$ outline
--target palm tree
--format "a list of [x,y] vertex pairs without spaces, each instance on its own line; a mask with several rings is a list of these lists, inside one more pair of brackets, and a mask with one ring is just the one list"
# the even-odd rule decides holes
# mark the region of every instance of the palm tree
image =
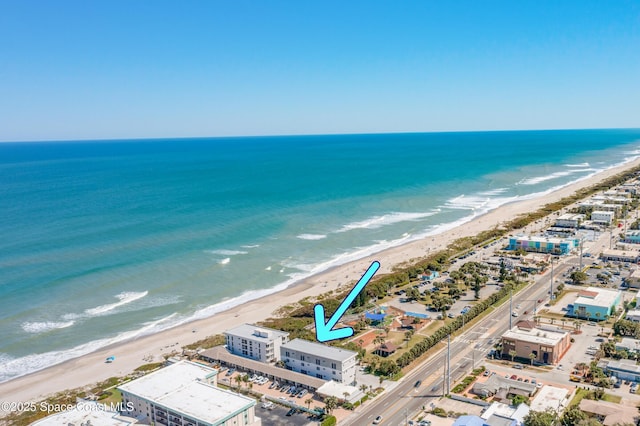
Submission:
[[513,349],[509,351],[509,357],[510,355],[513,363],[514,361],[514,359],[517,354],[517,352]]
[[242,381],[242,376],[239,374],[234,377],[234,381],[236,382],[238,386],[238,390],[240,390],[240,385]]
[[362,348],[364,341],[363,339],[359,339],[358,342],[359,345],[361,349]]
[[334,409],[338,406],[338,401],[336,397],[332,396],[325,398],[325,408],[328,414],[331,414]]
[[344,393],[343,391],[344,401],[345,403],[348,402],[349,392],[345,391]]
[[537,358],[537,355],[533,352],[529,354],[530,362],[531,360],[531,365],[533,365],[533,361]]
[[307,406],[309,410],[310,406],[313,402],[313,398],[309,397],[311,398],[309,398],[305,400],[305,403]]
[[368,388],[368,386],[364,384],[360,385],[359,389],[364,393],[366,393]]

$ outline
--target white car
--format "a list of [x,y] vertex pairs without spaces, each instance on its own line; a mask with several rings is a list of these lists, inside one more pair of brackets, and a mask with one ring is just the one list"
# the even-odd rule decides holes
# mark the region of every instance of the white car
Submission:
[[513,318],[514,317],[518,317],[518,313],[514,311],[512,313]]

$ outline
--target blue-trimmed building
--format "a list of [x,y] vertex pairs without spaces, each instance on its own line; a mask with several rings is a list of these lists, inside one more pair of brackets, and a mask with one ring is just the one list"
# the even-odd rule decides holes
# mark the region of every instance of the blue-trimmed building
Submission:
[[580,292],[578,297],[572,305],[568,305],[568,315],[573,317],[591,320],[604,320],[615,313],[616,309],[621,304],[622,294],[620,291],[609,290],[593,287],[589,287]]
[[520,235],[509,239],[508,249],[511,250],[524,249],[525,251],[532,252],[558,254],[568,254],[575,248],[579,247],[580,241],[579,239],[569,238],[551,238],[539,236],[526,236]]

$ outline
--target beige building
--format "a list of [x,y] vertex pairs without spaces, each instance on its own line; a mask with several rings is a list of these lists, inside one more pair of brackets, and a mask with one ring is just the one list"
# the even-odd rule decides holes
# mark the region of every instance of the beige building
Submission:
[[531,361],[530,355],[535,354],[534,362],[549,364],[557,364],[561,358],[568,349],[570,345],[570,333],[556,329],[538,328],[531,321],[521,321],[512,329],[504,333],[502,337],[502,356],[511,358],[511,351],[515,350],[516,354],[515,357],[525,361]]

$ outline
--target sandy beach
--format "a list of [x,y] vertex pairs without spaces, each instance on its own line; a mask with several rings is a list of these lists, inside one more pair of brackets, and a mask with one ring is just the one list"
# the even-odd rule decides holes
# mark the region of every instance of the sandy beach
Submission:
[[[182,346],[226,330],[241,323],[253,323],[274,315],[278,307],[337,288],[359,278],[373,260],[381,262],[381,272],[389,272],[394,265],[425,256],[444,247],[454,239],[475,234],[505,222],[518,215],[536,210],[543,205],[572,194],[578,189],[589,186],[626,169],[640,165],[640,158],[622,166],[605,171],[540,198],[508,204],[477,218],[470,222],[443,233],[387,250],[335,268],[312,277],[285,290],[245,304],[208,318],[180,326],[158,333],[103,349],[82,357],[0,384],[0,393],[3,401],[24,402],[41,399],[50,394],[95,383],[113,376],[124,376],[139,366],[150,361],[161,361],[164,354],[180,350]],[[116,362],[105,364],[105,358],[112,355],[116,357]]]

